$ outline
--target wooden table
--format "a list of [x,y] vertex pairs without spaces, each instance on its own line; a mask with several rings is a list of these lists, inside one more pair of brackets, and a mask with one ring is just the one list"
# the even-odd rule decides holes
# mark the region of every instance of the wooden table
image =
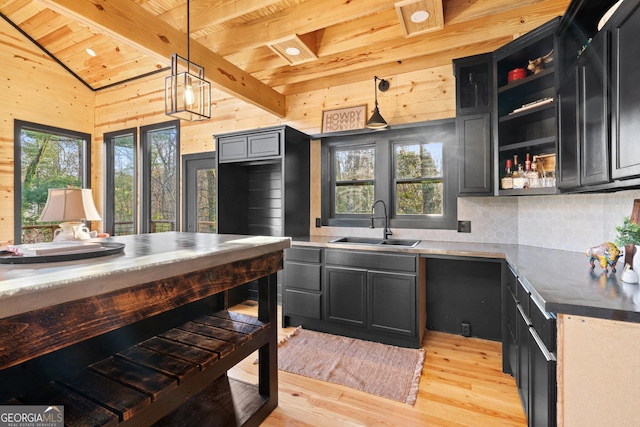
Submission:
[[[61,404],[47,400],[57,398],[89,405],[95,412],[82,407],[75,412],[72,405],[66,414],[67,422],[92,414],[91,424],[114,425],[150,425],[178,410],[187,398],[193,400],[201,391],[229,397],[239,387],[226,379],[226,371],[258,349],[260,358],[259,381],[255,395],[249,409],[237,408],[229,414],[238,424],[257,425],[277,406],[277,381],[276,272],[282,268],[283,250],[291,245],[287,238],[169,232],[111,238],[106,240],[127,244],[123,254],[72,262],[22,265],[0,265],[0,402],[43,404]],[[241,319],[224,309],[224,291],[254,280],[259,282],[259,314],[257,319]],[[147,343],[153,342],[187,344],[202,352],[202,358],[193,360],[182,354],[176,355]],[[78,381],[89,377],[96,381],[115,380],[114,393],[94,397]],[[112,373],[151,348],[156,352],[140,362],[146,370],[151,366],[154,376],[136,366],[136,372],[119,372],[123,379]],[[153,361],[160,358],[157,353],[162,355],[163,362],[189,362],[178,372],[167,372]],[[135,390],[136,395],[120,388],[123,384]],[[218,389],[210,389],[214,382],[220,383]],[[95,389],[110,389],[106,384]],[[130,380],[137,375],[140,383]],[[219,420],[221,426],[229,420]]]

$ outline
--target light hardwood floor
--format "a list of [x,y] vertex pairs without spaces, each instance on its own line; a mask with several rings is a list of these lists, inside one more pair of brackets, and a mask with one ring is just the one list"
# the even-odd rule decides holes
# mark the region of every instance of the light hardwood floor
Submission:
[[[439,426],[445,427],[468,426],[488,427],[499,426],[527,426],[519,399],[514,379],[501,371],[501,345],[495,342],[443,333],[428,331],[423,344],[426,354],[417,401],[414,406],[378,397],[345,387],[279,371],[279,405],[262,425],[269,426]],[[228,373],[231,377],[255,383],[258,367],[252,363],[254,358],[249,357]],[[232,307],[234,311],[257,315],[257,305],[252,301]],[[285,337],[293,328],[282,328],[280,323],[278,329],[279,338]]]

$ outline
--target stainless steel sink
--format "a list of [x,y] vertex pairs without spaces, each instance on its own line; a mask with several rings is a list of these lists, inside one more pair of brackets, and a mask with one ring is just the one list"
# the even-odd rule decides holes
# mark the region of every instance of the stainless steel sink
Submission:
[[382,239],[378,238],[356,237],[342,237],[337,239],[332,240],[328,243],[348,243],[353,244],[376,245],[382,245],[402,247],[414,247],[420,243],[420,240],[400,239]]

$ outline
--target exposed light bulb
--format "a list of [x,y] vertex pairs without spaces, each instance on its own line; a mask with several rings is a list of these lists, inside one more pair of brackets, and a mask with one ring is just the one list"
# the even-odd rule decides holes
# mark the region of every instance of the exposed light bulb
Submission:
[[195,98],[192,86],[187,84],[185,89],[184,96],[184,101],[188,108],[192,108],[193,105],[195,101]]
[[97,56],[96,55],[96,53],[90,48],[86,48],[86,50],[87,54],[88,54],[93,57]]
[[411,21],[415,23],[420,23],[424,22],[429,18],[429,14],[428,12],[423,10],[421,10],[414,12],[411,16]]
[[288,55],[295,56],[299,55],[301,53],[300,49],[299,49],[295,47],[287,47],[285,51]]

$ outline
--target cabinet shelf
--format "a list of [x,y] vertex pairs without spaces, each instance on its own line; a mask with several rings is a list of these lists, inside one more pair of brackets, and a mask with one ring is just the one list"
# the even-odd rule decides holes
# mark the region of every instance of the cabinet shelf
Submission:
[[499,196],[511,196],[534,195],[550,195],[558,193],[556,187],[544,187],[540,188],[519,189],[499,190]]
[[546,146],[555,150],[555,146],[556,138],[552,136],[553,137],[548,137],[535,139],[531,140],[527,140],[515,143],[507,144],[499,147],[499,152],[516,150],[533,147],[543,148]]
[[517,120],[531,115],[542,114],[546,112],[550,114],[554,113],[553,108],[555,107],[554,102],[551,102],[546,104],[526,110],[511,114],[503,116],[499,118],[499,122],[502,123],[507,122],[513,120]]
[[553,85],[554,67],[549,67],[536,74],[530,75],[522,79],[512,81],[506,85],[498,88],[498,94],[508,94],[513,91],[516,92],[519,90],[526,90],[526,92],[534,92],[548,87]]

